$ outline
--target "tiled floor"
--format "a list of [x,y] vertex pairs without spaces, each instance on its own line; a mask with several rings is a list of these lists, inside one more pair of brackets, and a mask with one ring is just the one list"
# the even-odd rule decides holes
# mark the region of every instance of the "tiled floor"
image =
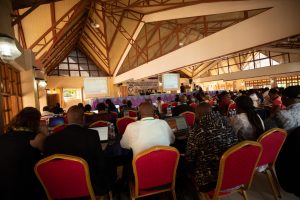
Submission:
[[[271,187],[265,175],[258,173],[260,174],[255,174],[252,185],[248,192],[248,200],[273,200],[275,199],[272,192]],[[198,200],[197,194],[193,188],[190,182],[186,178],[182,177],[177,177],[176,188],[177,200]],[[140,198],[146,200],[171,200],[172,198],[171,193],[164,193],[166,194],[157,195],[150,197]],[[129,200],[129,192],[127,188],[123,188],[121,192],[117,195],[114,195],[114,200]],[[285,192],[281,190],[282,197],[281,200],[300,200],[299,198],[292,194]],[[240,194],[236,193],[235,194],[221,198],[224,200],[243,200],[243,198]]]

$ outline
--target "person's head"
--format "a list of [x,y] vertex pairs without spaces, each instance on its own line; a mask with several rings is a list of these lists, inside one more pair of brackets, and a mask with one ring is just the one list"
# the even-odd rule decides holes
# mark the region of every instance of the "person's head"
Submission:
[[235,99],[237,109],[237,113],[245,113],[250,109],[254,109],[254,107],[252,99],[248,96],[240,96]]
[[207,114],[211,111],[210,105],[207,103],[203,101],[204,102],[200,102],[196,109],[196,112],[199,118],[201,118],[203,116]]
[[82,103],[78,103],[78,105],[76,106],[83,108],[84,108],[83,104]]
[[127,103],[126,103],[129,108],[133,107],[132,106],[132,104],[131,100],[128,100]]
[[181,95],[179,98],[180,103],[182,104],[187,102],[187,97],[185,95]]
[[68,123],[71,124],[78,124],[83,125],[84,121],[84,112],[83,108],[79,107],[81,106],[75,105],[73,106],[72,106],[68,109],[67,114]]
[[55,107],[60,108],[60,103],[56,103],[55,106]]
[[279,96],[279,92],[278,88],[274,88],[270,89],[268,94],[271,100],[273,100]]
[[90,104],[86,104],[84,108],[84,112],[90,112],[92,108]]
[[127,100],[125,99],[123,99],[122,102],[123,105],[126,105],[127,104]]
[[9,126],[10,129],[26,128],[36,133],[38,132],[40,126],[40,122],[41,114],[36,108],[32,107],[26,107],[20,111],[12,120],[11,124]]
[[44,106],[43,109],[43,111],[48,111],[49,112],[50,111],[50,107],[48,106]]
[[257,138],[264,132],[264,128],[262,124],[262,122],[255,110],[252,99],[248,96],[240,96],[235,99],[236,104],[237,108],[237,113],[246,113],[247,115],[248,120],[255,130],[254,133],[256,134],[256,138]]
[[112,99],[106,99],[105,103],[107,104],[108,110],[109,111],[114,111],[116,108],[112,101],[110,100]]
[[106,110],[106,106],[105,103],[98,103],[96,107],[98,111],[98,112],[105,111]]
[[179,102],[179,95],[177,93],[175,97],[175,102]]
[[161,97],[157,97],[157,101],[161,101]]
[[151,104],[148,102],[144,102],[140,104],[139,107],[139,113],[141,117],[142,118],[149,117],[153,117],[154,115],[154,110],[152,104]]
[[288,87],[283,91],[282,96],[282,101],[285,106],[289,106],[296,103],[300,103],[300,86],[290,86]]

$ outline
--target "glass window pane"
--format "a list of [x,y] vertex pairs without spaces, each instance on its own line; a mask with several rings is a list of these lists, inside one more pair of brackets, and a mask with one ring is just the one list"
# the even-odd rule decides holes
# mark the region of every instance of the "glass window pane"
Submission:
[[78,64],[69,64],[70,70],[78,70]]
[[90,64],[89,66],[90,70],[98,70],[98,67],[96,65]]
[[77,57],[70,57],[68,58],[69,62],[70,63],[78,63]]
[[99,75],[98,76],[98,71],[90,71],[91,77],[98,77]]
[[79,63],[87,63],[87,59],[85,58],[79,58]]
[[60,64],[59,67],[59,69],[63,69],[67,70],[68,68],[68,64]]
[[67,70],[60,70],[59,73],[60,76],[69,76],[69,71]]
[[87,71],[80,71],[82,77],[89,77],[89,72]]
[[87,64],[79,64],[80,71],[81,70],[88,70],[89,69]]
[[80,76],[79,73],[79,71],[70,71],[70,76],[72,77],[76,77]]

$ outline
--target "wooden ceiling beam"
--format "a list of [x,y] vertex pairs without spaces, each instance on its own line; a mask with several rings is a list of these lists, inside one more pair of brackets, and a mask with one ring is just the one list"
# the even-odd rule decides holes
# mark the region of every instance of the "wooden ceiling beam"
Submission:
[[[36,45],[41,44],[39,45],[43,45],[45,43],[40,43],[41,41],[46,40],[46,36],[54,29],[64,20],[68,21],[67,22],[62,30],[59,31],[59,33],[63,31],[67,26],[76,16],[80,15],[79,8],[83,8],[84,7],[82,1],[81,1],[76,4],[64,14],[61,18],[57,20],[55,24],[53,25],[47,30],[28,48],[33,49],[34,49]],[[53,37],[50,39],[53,40]],[[78,12],[75,12],[76,11]]]
[[[116,27],[109,45],[108,48],[110,50],[115,40],[115,38],[119,30],[123,20],[124,16],[124,15],[126,11],[123,10],[122,14],[120,18],[117,23]],[[117,20],[114,16],[113,20]],[[114,25],[114,22],[113,23]]]
[[[51,18],[51,25],[53,26],[55,24],[56,20],[55,7],[55,3],[53,2],[51,3],[50,4]],[[56,29],[54,28],[53,27],[52,32],[54,39],[54,43],[56,39]]]

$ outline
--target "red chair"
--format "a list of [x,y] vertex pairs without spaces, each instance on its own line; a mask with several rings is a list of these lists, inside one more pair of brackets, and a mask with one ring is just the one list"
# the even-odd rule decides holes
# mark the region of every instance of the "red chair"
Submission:
[[128,110],[128,116],[131,117],[138,117],[138,111],[130,110]]
[[163,113],[167,113],[167,109],[169,105],[168,103],[163,103],[161,106],[161,110]]
[[57,133],[61,131],[66,128],[67,125],[65,124],[61,124],[59,125],[58,125],[54,127],[53,126],[52,133]]
[[251,141],[244,141],[227,150],[222,156],[220,160],[219,171],[217,183],[215,190],[211,191],[207,193],[199,193],[206,199],[219,199],[219,197],[231,194],[235,192],[240,192],[243,196],[245,200],[248,200],[246,190],[250,187],[256,167],[261,155],[262,151],[262,145],[257,142]]
[[111,112],[115,119],[119,118],[118,117],[118,113],[113,111]]
[[230,111],[232,111],[236,110],[236,104],[237,103],[233,102],[228,105],[227,116],[229,115]]
[[281,198],[280,190],[278,181],[276,177],[274,168],[278,155],[287,136],[287,134],[285,130],[278,128],[273,128],[260,136],[257,141],[262,145],[263,149],[262,155],[260,160],[259,161],[258,166],[266,166],[266,167],[262,172],[266,174],[271,184],[272,190],[275,197],[277,200],[277,197]]
[[198,104],[194,102],[189,105],[189,106],[193,108],[194,109],[196,109],[197,105]]
[[134,181],[130,181],[130,187],[131,199],[135,200],[134,199],[155,194],[164,192],[171,191],[174,199],[176,200],[175,186],[176,174],[177,167],[180,156],[178,150],[173,147],[165,146],[155,146],[140,153],[133,159],[132,163],[134,175]]
[[36,175],[43,186],[49,200],[50,199],[62,199],[84,197],[90,197],[90,199],[94,200],[96,199],[94,193],[91,183],[88,165],[84,159],[78,157],[60,154],[56,154],[40,160],[36,165],[34,169]]
[[116,124],[118,129],[118,133],[121,135],[123,135],[124,131],[125,132],[127,125],[131,123],[137,121],[133,118],[129,117],[122,117],[124,118],[120,118],[118,119]]
[[177,102],[173,102],[172,101],[171,106],[175,107],[179,104]]
[[183,116],[185,119],[189,127],[193,127],[195,123],[195,113],[188,111],[181,113],[180,116]]
[[100,121],[97,121],[89,125],[89,128],[102,127],[106,127],[110,125],[111,123],[107,121],[103,121],[99,120]]

